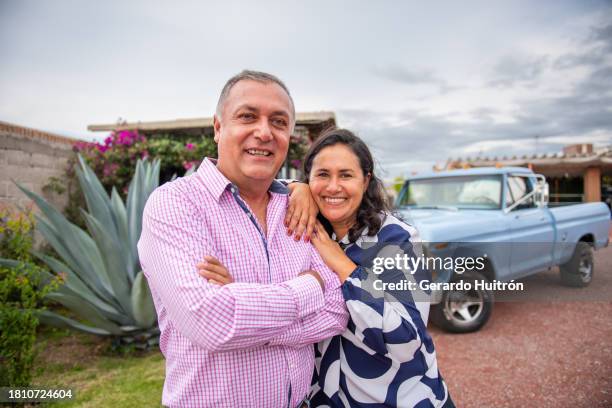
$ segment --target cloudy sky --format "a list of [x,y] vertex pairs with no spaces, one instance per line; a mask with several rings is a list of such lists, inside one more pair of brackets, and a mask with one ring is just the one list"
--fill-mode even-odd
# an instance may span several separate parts
[[512,1],[328,1],[186,1],[0,0],[0,120],[86,139],[105,136],[87,132],[87,124],[115,122],[119,118],[138,121],[212,116],[219,91],[227,77],[245,68],[268,71],[281,77],[291,89],[298,111],[332,110],[336,113],[339,125],[353,129],[370,144],[386,178],[428,169],[450,157],[555,152],[570,143],[612,144],[612,1]]

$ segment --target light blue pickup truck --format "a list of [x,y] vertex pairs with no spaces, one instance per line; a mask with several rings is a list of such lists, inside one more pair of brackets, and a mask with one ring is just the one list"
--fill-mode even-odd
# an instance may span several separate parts
[[609,245],[610,209],[603,203],[590,203],[548,208],[548,185],[543,177],[526,168],[508,167],[504,168],[480,168],[430,173],[411,177],[405,183],[396,202],[397,210],[403,218],[417,228],[424,243],[423,247],[426,257],[468,257],[484,259],[484,267],[462,273],[442,267],[431,268],[434,276],[433,281],[442,283],[471,282],[471,290],[453,289],[454,285],[445,285],[451,289],[432,291],[431,320],[443,329],[453,332],[468,332],[478,330],[487,322],[493,307],[493,291],[474,282],[506,283],[556,266],[560,266],[561,282],[566,285],[583,288],[591,282],[594,272],[593,251]]

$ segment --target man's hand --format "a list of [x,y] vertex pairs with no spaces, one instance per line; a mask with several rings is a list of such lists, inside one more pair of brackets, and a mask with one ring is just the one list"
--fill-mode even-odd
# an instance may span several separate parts
[[325,287],[325,286],[324,282],[320,275],[317,271],[312,270],[309,270],[302,272],[298,275],[300,276],[304,275],[309,274],[316,278],[320,285],[323,291]]
[[289,204],[286,214],[285,221],[285,225],[287,228],[288,235],[294,235],[295,240],[299,242],[303,233],[305,243],[311,239],[317,216],[319,209],[311,194],[308,184],[296,182],[288,185],[290,191]]
[[233,279],[228,270],[217,259],[211,256],[205,256],[205,261],[197,264],[196,266],[200,275],[208,280],[209,283],[220,285],[224,285],[233,282]]

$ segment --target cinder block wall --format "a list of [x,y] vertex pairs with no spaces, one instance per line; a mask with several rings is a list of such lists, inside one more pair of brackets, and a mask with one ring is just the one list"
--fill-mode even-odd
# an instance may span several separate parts
[[4,204],[23,206],[27,205],[30,201],[16,186],[13,180],[18,182],[29,190],[41,195],[60,210],[67,204],[67,196],[43,191],[43,186],[47,184],[51,176],[62,178],[69,158],[73,155],[72,144],[75,140],[57,135],[0,121],[0,202]]

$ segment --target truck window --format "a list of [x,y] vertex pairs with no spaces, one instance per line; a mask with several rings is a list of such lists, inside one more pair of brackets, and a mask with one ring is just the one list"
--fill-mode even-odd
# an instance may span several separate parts
[[479,209],[492,210],[501,208],[501,200],[502,180],[500,175],[476,175],[472,176],[454,176],[435,178],[408,180],[398,201],[398,206],[410,206],[414,208],[436,206],[448,206],[460,209]]
[[[532,191],[532,185],[529,181],[527,177],[513,176],[508,176],[508,188],[506,191],[506,207],[510,206]],[[533,196],[518,206],[517,209],[530,208],[535,207],[534,197]]]

